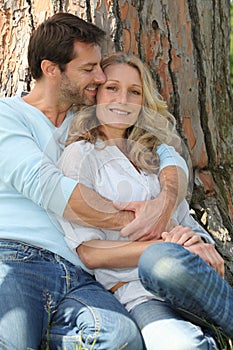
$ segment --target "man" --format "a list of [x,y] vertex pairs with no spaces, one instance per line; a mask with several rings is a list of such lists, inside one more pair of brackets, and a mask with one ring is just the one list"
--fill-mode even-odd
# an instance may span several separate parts
[[[163,189],[160,197],[152,202],[133,203],[125,210],[120,210],[110,202],[71,179],[64,176],[55,165],[63,149],[70,121],[74,113],[83,105],[91,105],[95,103],[95,97],[98,86],[106,80],[100,65],[101,57],[100,45],[105,33],[95,26],[67,13],[58,13],[43,23],[33,33],[29,42],[28,59],[32,75],[36,81],[33,90],[25,96],[16,96],[1,100],[0,105],[0,237],[0,255],[1,259],[0,272],[0,349],[19,350],[44,348],[73,350],[76,345],[98,349],[142,349],[143,345],[140,335],[135,325],[120,303],[84,270],[79,259],[66,245],[63,234],[54,219],[54,214],[91,226],[116,229],[123,228],[123,234],[133,239],[147,239],[161,235],[178,203],[183,197],[183,192],[178,195],[176,176],[185,189],[186,181],[182,168],[166,167],[170,163],[165,150],[161,150],[161,173],[160,177]],[[171,153],[182,164],[182,160],[171,149]],[[10,330],[14,323],[14,333]],[[171,161],[171,165],[177,164]]]

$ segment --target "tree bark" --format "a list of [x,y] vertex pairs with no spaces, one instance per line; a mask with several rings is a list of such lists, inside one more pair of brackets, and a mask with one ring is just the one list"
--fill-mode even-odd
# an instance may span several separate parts
[[107,32],[106,42],[103,48],[104,53],[121,50],[137,55],[149,66],[160,93],[167,101],[171,112],[177,120],[177,128],[184,142],[184,155],[190,165],[190,186],[189,195],[190,203],[194,215],[215,239],[218,248],[226,263],[226,278],[233,287],[233,203],[232,139],[233,131],[233,99],[230,80],[230,0],[145,0],[85,0],[43,0],[22,0],[16,1],[2,0],[0,16],[0,28],[2,35],[2,42],[0,54],[0,82],[1,96],[9,96],[24,90],[29,90],[33,83],[27,67],[27,46],[30,34],[37,25],[47,17],[59,11],[70,12],[95,23]]

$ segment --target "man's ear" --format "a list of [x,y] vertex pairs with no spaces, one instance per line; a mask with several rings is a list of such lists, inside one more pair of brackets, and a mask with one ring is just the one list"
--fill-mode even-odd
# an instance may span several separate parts
[[41,63],[41,68],[44,75],[47,76],[51,78],[56,76],[59,69],[58,65],[55,63],[49,60],[44,59]]

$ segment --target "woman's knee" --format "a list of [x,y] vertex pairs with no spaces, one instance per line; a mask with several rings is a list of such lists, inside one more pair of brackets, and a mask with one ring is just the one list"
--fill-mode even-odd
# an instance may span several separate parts
[[148,325],[142,329],[142,333],[146,346],[147,350],[187,350],[212,350],[216,349],[216,344],[213,338],[204,335],[200,327],[194,325],[188,322],[179,320],[180,321],[176,321],[160,320],[162,321],[157,321]]
[[173,287],[173,285],[177,287],[177,281],[182,284],[186,286],[190,278],[189,270],[191,255],[189,252],[180,245],[166,242],[167,243],[156,243],[145,250],[140,259],[138,264],[139,274],[141,281],[145,288],[150,290],[154,290],[155,288],[159,290],[165,286]]

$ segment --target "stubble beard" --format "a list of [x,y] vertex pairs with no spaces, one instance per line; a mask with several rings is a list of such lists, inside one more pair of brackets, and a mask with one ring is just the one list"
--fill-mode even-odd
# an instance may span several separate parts
[[67,102],[69,101],[71,105],[82,106],[91,106],[95,104],[96,103],[95,98],[94,96],[92,100],[90,100],[85,94],[85,90],[81,89],[77,84],[72,84],[64,72],[62,75],[61,87],[60,85],[61,98],[66,102]]

